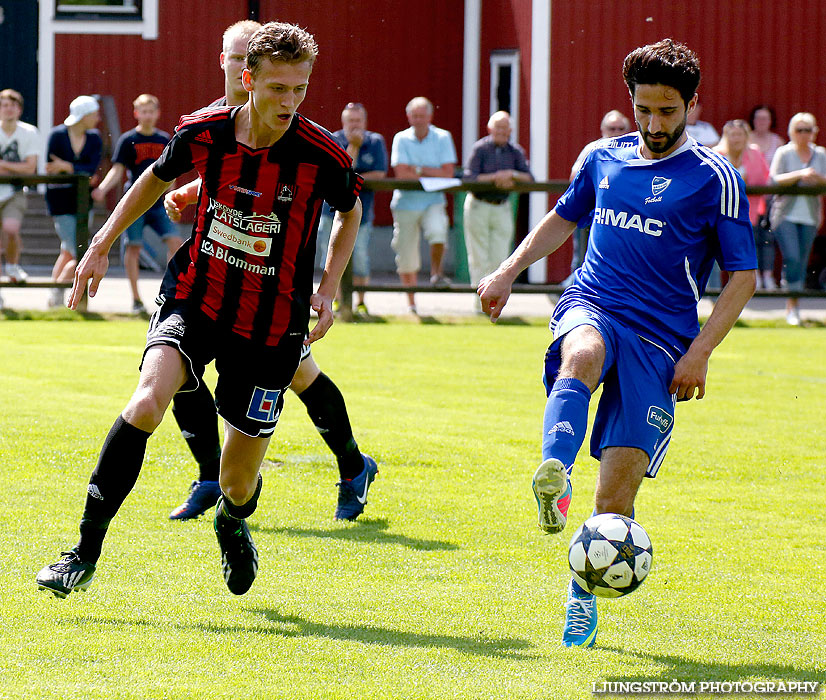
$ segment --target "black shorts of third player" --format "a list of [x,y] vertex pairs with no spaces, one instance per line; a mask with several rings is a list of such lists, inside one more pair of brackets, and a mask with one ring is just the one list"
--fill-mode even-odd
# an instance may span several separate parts
[[273,433],[283,406],[283,395],[292,380],[304,351],[303,341],[307,330],[287,332],[277,346],[266,346],[221,328],[219,324],[188,304],[174,301],[166,301],[151,318],[144,355],[150,347],[161,345],[175,347],[183,357],[187,378],[180,391],[184,392],[196,390],[201,382],[206,365],[214,360],[218,376],[215,391],[215,402],[218,414],[234,428],[251,437],[267,437]]

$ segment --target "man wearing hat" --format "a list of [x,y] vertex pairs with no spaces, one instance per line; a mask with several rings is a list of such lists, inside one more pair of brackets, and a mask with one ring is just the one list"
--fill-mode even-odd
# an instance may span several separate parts
[[[99,105],[96,98],[82,94],[71,102],[69,115],[62,124],[53,128],[48,139],[46,170],[47,174],[85,174],[93,178],[98,168],[102,153],[102,140],[99,133],[95,128],[99,120]],[[77,194],[75,185],[54,183],[47,186],[46,199],[49,211],[53,218],[57,233],[61,240],[61,249],[52,271],[52,281],[67,282],[73,279],[76,262],[76,236]],[[63,305],[63,290],[55,287],[49,306]]]

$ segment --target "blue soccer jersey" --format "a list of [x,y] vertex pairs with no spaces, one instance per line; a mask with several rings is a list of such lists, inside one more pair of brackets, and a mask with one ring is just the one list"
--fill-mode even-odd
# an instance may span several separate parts
[[645,159],[640,155],[641,136],[637,133],[611,140],[593,150],[555,208],[558,215],[573,223],[594,210],[588,247],[583,264],[559,303],[579,299],[606,311],[647,340],[668,345],[681,356],[699,331],[697,304],[704,291],[715,258],[722,269],[730,271],[756,269],[756,252],[742,177],[726,159],[690,138],[676,151],[663,159]]

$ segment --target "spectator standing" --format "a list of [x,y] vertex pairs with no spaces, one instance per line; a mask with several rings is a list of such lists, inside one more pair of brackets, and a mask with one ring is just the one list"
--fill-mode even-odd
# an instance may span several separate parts
[[[430,282],[435,285],[448,284],[443,272],[443,261],[449,226],[445,195],[440,192],[429,192],[410,190],[394,190],[391,207],[394,223],[392,246],[396,254],[396,266],[402,285],[415,287],[421,263],[419,248],[420,236],[422,232],[430,245]],[[394,136],[391,149],[391,164],[398,179],[415,179],[423,177],[452,177],[458,160],[451,132],[432,125],[434,106],[426,97],[415,97],[407,105],[405,110],[410,127]],[[414,293],[408,292],[409,312],[417,314]]]
[[[631,124],[628,118],[618,110],[611,110],[604,115],[600,125],[601,138],[587,144],[577,157],[571,169],[569,181],[572,182],[581,168],[586,157],[594,147],[605,139],[613,138],[631,132]],[[577,228],[572,237],[573,250],[570,275],[560,285],[566,288],[574,281],[574,273],[581,267],[587,247],[591,220],[590,214],[577,224]]]
[[[99,133],[95,128],[99,121],[99,105],[96,98],[82,94],[71,102],[69,115],[62,124],[53,128],[48,139],[46,170],[47,174],[78,173],[94,177],[100,163],[102,152],[102,140]],[[69,184],[48,184],[46,194],[46,202],[61,241],[60,252],[52,270],[52,281],[68,282],[73,279],[76,263],[77,187]],[[63,304],[63,290],[55,288],[49,303],[51,307]]]
[[[367,110],[361,103],[350,102],[344,108],[341,115],[342,128],[331,135],[344,148],[353,160],[355,171],[366,180],[377,180],[386,178],[388,166],[388,156],[385,141],[381,134],[367,130]],[[360,195],[362,206],[362,218],[352,257],[353,281],[356,286],[369,284],[370,270],[369,245],[373,227],[374,209],[374,191],[364,188]],[[324,268],[333,220],[333,212],[325,202],[319,229],[317,247],[318,268]],[[357,299],[357,312],[364,315],[368,314],[365,302],[365,292],[359,291]]]
[[[169,134],[156,128],[160,113],[159,98],[149,94],[140,94],[133,103],[134,116],[138,123],[136,127],[122,134],[116,145],[111,168],[100,184],[92,193],[93,200],[103,204],[108,191],[123,181],[124,175],[128,175],[127,190],[143,172],[159,158],[170,138]],[[133,298],[132,312],[136,314],[147,313],[140,298],[138,286],[140,253],[143,247],[143,230],[146,225],[156,232],[167,246],[167,262],[183,242],[176,226],[171,222],[164,209],[162,197],[151,208],[126,229],[127,242],[124,263]]]
[[[776,122],[775,110],[770,105],[756,105],[751,111],[749,120],[752,130],[749,143],[757,146],[763,156],[767,166],[770,167],[775,153],[779,147],[785,143],[782,137],[775,132]],[[758,243],[757,252],[761,272],[758,276],[757,283],[758,289],[762,288],[771,291],[776,289],[777,285],[773,274],[774,262],[776,254],[775,237],[770,225],[768,214],[771,208],[772,196],[766,195],[766,213],[761,216],[759,221],[761,232],[761,239]],[[771,259],[770,267],[767,272],[765,259],[770,255]]]
[[693,110],[687,116],[686,132],[700,144],[709,147],[715,146],[720,141],[720,136],[714,127],[708,122],[699,119],[702,109],[702,105],[698,102]]
[[[802,290],[804,286],[808,261],[816,232],[822,220],[821,199],[820,195],[779,195],[774,198],[770,214],[770,222],[781,249],[785,277],[789,290]],[[814,144],[818,129],[813,114],[801,112],[794,115],[790,120],[788,130],[790,142],[776,150],[770,169],[771,181],[778,185],[826,185],[826,149]],[[799,304],[797,298],[788,298],[786,305],[786,321],[791,325],[800,325]]]
[[[23,110],[23,96],[14,89],[5,89],[0,92],[0,175],[30,175],[36,173],[38,155],[41,148],[37,128],[19,120]],[[2,224],[2,230],[0,234],[0,254],[5,250],[6,260],[5,273],[12,282],[25,282],[28,276],[18,262],[22,248],[20,230],[26,206],[26,196],[24,188],[3,183],[0,187],[0,220]],[[0,297],[0,309],[4,305]]]
[[[724,156],[739,172],[747,186],[762,186],[767,184],[769,179],[769,169],[762,154],[757,146],[749,142],[751,131],[747,122],[739,119],[729,121],[724,125],[722,138],[714,150]],[[762,280],[769,279],[773,282],[772,273],[774,258],[774,243],[766,240],[766,230],[761,224],[761,219],[766,215],[766,203],[764,195],[748,195],[750,221],[753,229],[757,252],[758,266],[757,287],[762,286]]]
[[491,116],[487,125],[489,134],[473,145],[465,172],[465,177],[480,182],[493,183],[501,192],[470,193],[465,197],[463,215],[465,240],[471,284],[477,285],[483,277],[493,272],[512,250],[515,225],[508,191],[515,182],[529,182],[534,180],[523,148],[517,144],[511,143],[512,121],[508,112],[498,111]]
[[770,167],[774,154],[779,147],[785,143],[782,137],[775,132],[776,120],[774,109],[768,105],[757,105],[750,111],[749,122],[752,130],[748,142],[757,146],[764,158],[768,167]]

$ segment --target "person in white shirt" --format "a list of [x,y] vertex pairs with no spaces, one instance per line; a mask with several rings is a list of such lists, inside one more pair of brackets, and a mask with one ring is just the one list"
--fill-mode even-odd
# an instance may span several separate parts
[[[5,89],[0,92],[0,175],[10,176],[35,174],[37,167],[37,159],[40,148],[38,131],[35,127],[19,120],[23,110],[23,96],[14,89]],[[19,263],[21,248],[20,229],[26,205],[25,192],[22,188],[3,183],[0,187],[0,222],[2,222],[2,244],[0,250],[5,249],[6,262],[5,273],[11,281],[21,283],[26,281],[27,275]],[[3,302],[0,298],[0,309]]]
[[709,147],[713,147],[720,141],[720,137],[717,131],[709,122],[701,121],[699,118],[703,107],[698,102],[693,110],[688,113],[687,117],[686,132],[700,144]]

